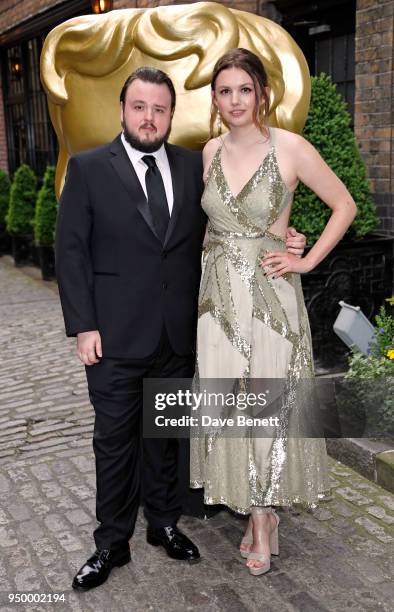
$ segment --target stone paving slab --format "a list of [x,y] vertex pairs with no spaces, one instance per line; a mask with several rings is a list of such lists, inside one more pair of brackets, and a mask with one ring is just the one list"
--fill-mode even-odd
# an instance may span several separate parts
[[18,457],[38,456],[50,448],[61,450],[69,449],[73,441],[80,438],[91,439],[94,414],[88,398],[84,368],[75,357],[75,340],[65,338],[62,316],[55,284],[38,281],[0,259],[0,320],[5,323],[0,326],[0,458],[4,464]]
[[[183,516],[180,527],[200,546],[202,562],[191,566],[168,558],[162,549],[150,547],[145,541],[145,522],[140,514],[135,533],[131,541],[132,562],[113,571],[107,584],[89,593],[74,593],[70,587],[72,576],[93,550],[92,531],[95,526],[95,477],[91,438],[93,415],[87,393],[84,372],[74,354],[74,341],[64,338],[62,317],[54,286],[33,279],[0,260],[0,475],[0,612],[52,610],[86,612],[157,611],[249,612],[392,611],[394,596],[393,576],[394,558],[394,496],[337,461],[330,459],[332,494],[315,512],[280,511],[280,557],[274,558],[271,572],[261,577],[250,576],[236,550],[247,521],[225,510],[206,520]],[[64,602],[53,603],[9,604],[8,593],[64,594]]]
[[[333,479],[333,498],[324,502],[315,512],[281,512],[280,537],[281,555],[273,561],[273,570],[265,576],[256,578],[249,575],[236,549],[247,521],[224,510],[207,521],[183,516],[181,526],[199,545],[203,559],[201,563],[193,566],[168,559],[163,550],[146,545],[144,519],[140,515],[132,542],[132,562],[123,568],[114,570],[109,581],[97,590],[86,594],[73,593],[69,586],[74,573],[92,550],[91,532],[95,525],[94,508],[94,459],[89,447],[68,457],[61,450],[45,456],[20,459],[1,468],[0,479],[0,610],[7,610],[5,599],[8,592],[64,593],[67,602],[64,608],[59,603],[50,610],[235,610],[303,610],[392,610],[393,586],[392,580],[394,551],[393,496],[337,462],[330,460]],[[360,504],[358,495],[349,496],[349,491],[366,490],[369,497],[367,502]],[[45,608],[33,605],[17,609],[41,610]]]

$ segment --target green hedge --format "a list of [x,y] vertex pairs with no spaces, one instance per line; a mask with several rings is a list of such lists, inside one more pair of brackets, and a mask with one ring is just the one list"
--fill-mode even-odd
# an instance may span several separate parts
[[[348,232],[349,237],[353,239],[359,239],[371,232],[379,225],[379,219],[371,196],[364,163],[360,154],[353,131],[350,126],[350,115],[347,110],[346,104],[327,75],[323,73],[318,77],[311,77],[311,100],[309,112],[303,133],[304,137],[315,147],[326,162],[345,185],[356,203],[358,210],[357,215]],[[291,224],[299,231],[306,234],[308,245],[314,244],[321,234],[331,214],[331,210],[307,187],[300,182],[295,194],[291,220]]]
[[34,224],[34,235],[35,243],[42,246],[51,246],[54,241],[54,237],[57,209],[57,202],[55,192],[55,167],[48,165],[43,180],[43,184],[38,194],[35,211]]
[[10,192],[10,182],[8,174],[3,170],[0,169],[0,226],[6,226],[6,217],[8,210],[9,206]]
[[36,178],[34,173],[29,166],[24,164],[19,167],[15,173],[10,192],[10,201],[8,213],[6,216],[7,228],[8,233],[14,236],[27,236],[31,235],[35,209],[36,193]]

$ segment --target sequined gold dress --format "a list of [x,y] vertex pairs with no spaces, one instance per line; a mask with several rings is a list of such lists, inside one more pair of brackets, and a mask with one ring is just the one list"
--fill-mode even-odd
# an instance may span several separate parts
[[246,431],[244,437],[229,437],[207,433],[191,439],[191,488],[204,487],[205,504],[224,504],[238,513],[247,514],[254,505],[291,505],[296,502],[312,507],[328,492],[327,458],[324,438],[306,438],[289,435],[290,423],[300,418],[295,390],[299,379],[314,379],[309,324],[299,275],[293,274],[275,279],[266,276],[258,263],[264,252],[286,250],[282,239],[270,232],[270,228],[292,201],[292,196],[281,178],[275,151],[275,129],[270,127],[270,148],[262,163],[238,195],[234,197],[226,181],[221,164],[221,145],[217,151],[208,170],[202,205],[209,218],[209,239],[203,258],[203,271],[200,289],[197,346],[196,381],[204,379],[282,379],[286,382],[281,405],[279,425],[272,437],[252,437]]

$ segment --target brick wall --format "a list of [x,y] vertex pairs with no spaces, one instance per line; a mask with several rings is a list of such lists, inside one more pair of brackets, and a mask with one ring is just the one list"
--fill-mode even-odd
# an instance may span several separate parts
[[21,22],[34,16],[38,13],[65,1],[63,0],[2,0],[0,3],[0,34]]
[[[186,4],[185,0],[114,0],[113,5],[113,9],[130,8],[137,8],[154,7],[162,5],[181,4]],[[219,3],[229,7],[247,11],[257,13],[259,4],[258,0],[224,0]],[[200,0],[188,0],[188,3],[193,3]]]
[[8,157],[7,148],[6,133],[4,115],[3,97],[2,93],[1,82],[0,83],[0,169],[8,171]]
[[392,0],[358,0],[356,18],[355,59],[356,64],[355,111],[355,133],[367,166],[367,170],[379,214],[382,220],[381,228],[385,233],[394,232],[393,168],[393,125],[392,121],[394,68],[393,63],[393,44],[394,4]]
[[113,4],[113,8],[116,9],[132,8],[136,8],[138,4],[138,0],[114,0]]

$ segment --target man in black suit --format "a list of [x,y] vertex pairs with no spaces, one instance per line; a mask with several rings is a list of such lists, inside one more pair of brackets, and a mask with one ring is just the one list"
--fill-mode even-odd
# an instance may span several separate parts
[[[144,378],[190,378],[193,373],[201,251],[206,219],[200,204],[203,188],[202,155],[167,143],[176,98],[173,84],[166,74],[156,68],[140,68],[127,79],[120,96],[123,133],[111,143],[73,156],[69,162],[65,185],[61,196],[56,237],[56,270],[67,335],[77,337],[77,352],[86,369],[90,398],[95,410],[94,446],[97,478],[97,518],[100,524],[94,533],[97,549],[75,576],[72,587],[85,591],[103,583],[114,566],[121,566],[130,560],[129,540],[133,533],[139,505],[141,436],[142,387]],[[144,439],[143,450],[144,512],[148,522],[147,541],[153,545],[162,545],[170,557],[193,562],[199,559],[198,548],[175,526],[182,510],[182,494],[186,488],[177,474],[178,464],[188,462],[186,441],[171,439]],[[289,246],[303,246],[299,237],[290,239]]]
[[[162,71],[142,67],[128,78],[121,92],[121,118],[123,133],[111,143],[73,156],[70,160],[59,209],[56,244],[56,268],[67,336],[77,336],[77,352],[86,369],[90,398],[95,410],[94,447],[97,477],[97,518],[100,523],[94,534],[97,550],[74,577],[73,588],[86,590],[104,582],[113,567],[122,565],[130,560],[129,540],[133,532],[139,506],[142,387],[144,377],[192,377],[193,371],[201,250],[206,220],[200,204],[203,187],[201,154],[166,143],[176,102],[172,81]],[[144,510],[148,523],[147,541],[154,545],[162,545],[172,558],[198,561],[199,550],[176,526],[181,510],[182,487],[176,472],[180,454],[187,461],[186,443],[175,439],[145,439],[143,448]]]

